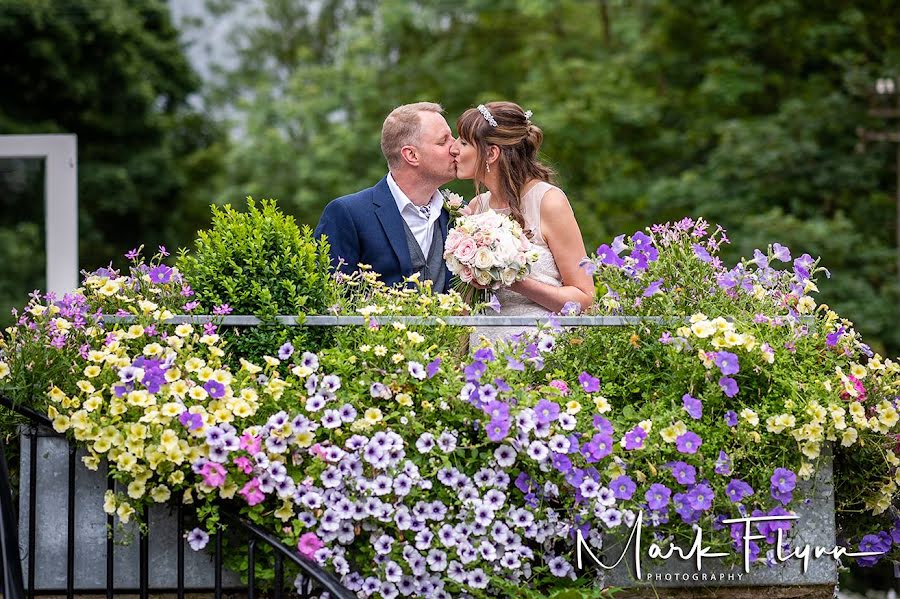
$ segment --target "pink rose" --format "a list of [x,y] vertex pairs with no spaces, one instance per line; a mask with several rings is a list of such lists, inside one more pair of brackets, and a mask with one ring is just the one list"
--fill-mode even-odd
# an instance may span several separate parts
[[465,263],[470,261],[474,257],[477,247],[475,241],[470,238],[465,238],[460,243],[454,252],[455,257],[461,262]]
[[459,231],[455,229],[451,229],[449,233],[445,242],[445,252],[454,252],[464,237]]
[[464,283],[471,283],[474,279],[474,274],[472,269],[468,265],[463,265],[459,273],[460,280]]

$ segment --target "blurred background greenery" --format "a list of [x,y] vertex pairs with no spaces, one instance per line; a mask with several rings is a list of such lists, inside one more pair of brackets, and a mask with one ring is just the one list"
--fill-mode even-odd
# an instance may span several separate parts
[[[452,126],[460,111],[486,100],[511,99],[531,110],[546,136],[544,152],[572,201],[588,248],[656,222],[701,215],[726,227],[732,240],[731,259],[775,241],[822,258],[834,278],[822,284],[822,299],[853,320],[875,348],[895,356],[900,350],[896,215],[896,144],[872,143],[859,153],[856,128],[885,129],[893,124],[870,115],[875,78],[900,75],[900,27],[894,1],[798,0],[309,0],[182,0],[0,0],[0,133],[77,133],[79,146],[80,267],[97,268],[139,244],[189,246],[196,230],[209,225],[209,203],[242,205],[246,196],[277,198],[282,209],[313,226],[327,201],[376,182],[387,171],[377,145],[383,117],[397,104],[426,99],[443,103]],[[9,308],[24,303],[26,291],[43,285],[43,171],[39,162],[0,160],[0,320],[10,323]],[[453,189],[471,196],[470,183],[454,183]]]
[[[682,216],[703,216],[726,227],[735,243],[726,254],[732,260],[774,241],[821,258],[834,277],[821,283],[821,299],[855,322],[875,349],[894,356],[900,353],[900,274],[897,270],[897,144],[871,143],[860,153],[856,128],[886,130],[900,125],[869,114],[872,107],[898,106],[873,94],[876,78],[900,76],[900,25],[893,0],[273,0],[0,0],[0,133],[74,133],[78,135],[80,267],[124,264],[123,252],[138,245],[189,246],[196,230],[210,226],[210,204],[244,205],[246,196],[278,198],[280,209],[313,226],[327,201],[375,183],[387,171],[378,144],[382,119],[395,105],[422,100],[442,102],[452,127],[459,112],[481,102],[508,98],[531,110],[545,133],[544,152],[572,201],[589,251],[616,235]],[[11,323],[10,308],[24,304],[27,291],[44,286],[43,167],[38,161],[0,160],[0,326]],[[890,585],[891,571],[850,573],[849,586]],[[460,181],[450,187],[470,197],[472,185]]]

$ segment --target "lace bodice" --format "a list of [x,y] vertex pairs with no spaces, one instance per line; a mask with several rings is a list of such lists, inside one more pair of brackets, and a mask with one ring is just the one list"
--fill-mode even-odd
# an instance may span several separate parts
[[[546,192],[555,187],[545,182],[538,182],[522,196],[522,206],[526,229],[531,231],[533,244],[539,255],[539,259],[533,266],[529,277],[543,283],[559,287],[562,283],[560,272],[553,256],[541,232],[540,213],[541,201]],[[501,304],[500,316],[542,316],[550,313],[550,311],[522,295],[507,288],[500,288],[496,295]],[[490,191],[473,198],[474,213],[478,213],[490,210]],[[510,208],[495,210],[498,214],[510,215]]]

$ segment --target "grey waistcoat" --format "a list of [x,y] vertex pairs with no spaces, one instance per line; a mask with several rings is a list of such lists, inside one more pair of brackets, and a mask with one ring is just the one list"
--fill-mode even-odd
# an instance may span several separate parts
[[445,283],[445,267],[443,257],[443,241],[439,225],[435,223],[432,241],[427,259],[424,255],[420,246],[405,221],[401,219],[404,229],[411,259],[413,273],[420,272],[420,280],[428,279],[433,282],[432,289],[438,293],[443,290]]

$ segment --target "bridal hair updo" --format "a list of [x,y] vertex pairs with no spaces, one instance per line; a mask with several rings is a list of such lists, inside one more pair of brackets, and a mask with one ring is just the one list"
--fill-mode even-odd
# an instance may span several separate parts
[[476,194],[480,194],[480,182],[484,181],[489,146],[496,145],[500,151],[499,158],[493,167],[498,169],[502,195],[509,200],[511,216],[526,230],[522,211],[521,194],[523,186],[532,179],[553,183],[554,171],[537,158],[543,139],[543,134],[540,128],[530,122],[529,115],[517,103],[502,101],[489,103],[485,105],[496,126],[477,108],[468,109],[457,120],[458,135],[477,150],[475,181]]

